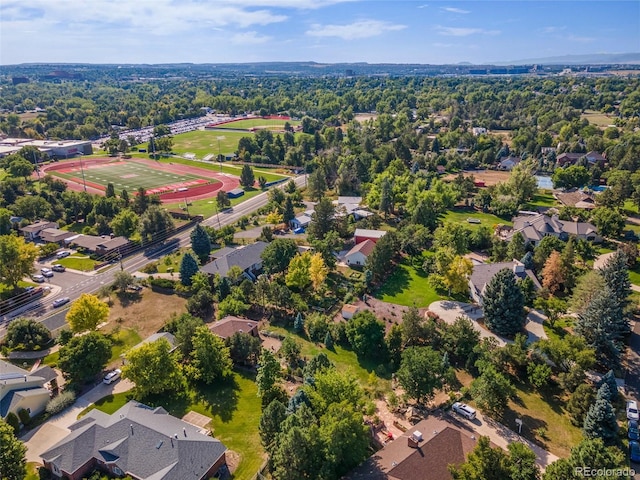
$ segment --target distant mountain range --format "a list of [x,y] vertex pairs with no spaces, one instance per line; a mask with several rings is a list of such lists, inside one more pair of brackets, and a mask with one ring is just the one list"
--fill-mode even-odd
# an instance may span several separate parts
[[528,65],[532,64],[555,65],[570,65],[575,64],[579,65],[598,64],[640,64],[640,53],[620,53],[618,54],[592,54],[570,55],[548,57],[524,59],[505,62],[495,62],[494,65]]

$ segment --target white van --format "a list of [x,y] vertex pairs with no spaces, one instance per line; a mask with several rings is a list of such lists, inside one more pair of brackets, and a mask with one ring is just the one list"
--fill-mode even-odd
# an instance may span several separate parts
[[463,403],[455,402],[452,406],[452,410],[457,413],[470,420],[474,420],[476,417],[476,410],[469,406]]

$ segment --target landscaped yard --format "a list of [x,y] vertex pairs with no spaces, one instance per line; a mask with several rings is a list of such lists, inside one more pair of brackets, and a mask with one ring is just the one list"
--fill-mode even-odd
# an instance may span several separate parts
[[552,207],[557,205],[557,202],[550,190],[539,190],[532,200],[526,204],[525,209],[531,210],[535,210],[540,207]]
[[633,269],[629,269],[629,277],[632,284],[640,286],[640,265],[636,264],[636,265]]
[[[467,209],[460,209],[450,210],[440,217],[443,222],[461,223],[470,229],[476,229],[482,225],[492,228],[499,224],[508,225],[512,225],[511,219],[506,219],[487,213],[480,212],[471,208]],[[466,219],[472,219],[480,223],[471,223]]]
[[[261,444],[258,428],[261,411],[261,401],[257,394],[257,389],[254,376],[244,372],[235,372],[228,382],[208,387],[190,388],[186,393],[186,399],[177,399],[165,396],[154,401],[154,399],[145,400],[146,404],[161,406],[171,414],[180,418],[192,410],[212,418],[211,428],[215,437],[224,443],[226,447],[240,455],[240,462],[233,478],[237,480],[248,480],[254,478],[264,459],[265,454]],[[105,397],[81,413],[80,417],[95,407],[108,414],[115,412],[129,400],[130,391]]]
[[109,362],[109,366],[119,366],[122,362],[121,355],[142,341],[142,339],[136,331],[132,329],[126,329],[122,330],[117,330],[111,334],[112,348],[112,354]]
[[56,261],[56,263],[63,265],[67,268],[72,269],[83,271],[93,271],[95,266],[97,262],[88,256],[79,254],[77,255],[73,255]]
[[404,261],[398,265],[395,271],[383,284],[375,294],[374,296],[383,301],[407,306],[428,307],[431,303],[447,298],[440,294],[429,284],[426,273],[421,270],[414,267],[405,261]]

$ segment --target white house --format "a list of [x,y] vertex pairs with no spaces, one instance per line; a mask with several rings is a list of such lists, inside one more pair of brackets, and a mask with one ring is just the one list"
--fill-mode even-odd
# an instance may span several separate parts
[[360,311],[360,307],[356,305],[349,304],[345,304],[342,308],[341,313],[344,319],[348,320],[352,318],[354,315]]
[[472,129],[472,133],[474,136],[478,136],[487,133],[487,129],[483,127],[473,127]]
[[355,245],[345,256],[345,262],[350,266],[364,266],[368,257],[372,252],[375,247],[375,243],[371,240],[368,239],[364,241]]
[[19,410],[24,409],[33,417],[43,411],[50,398],[50,392],[44,385],[56,377],[56,373],[49,367],[45,366],[33,372],[29,372],[7,362],[0,360],[0,418],[5,419],[9,413],[17,414]]

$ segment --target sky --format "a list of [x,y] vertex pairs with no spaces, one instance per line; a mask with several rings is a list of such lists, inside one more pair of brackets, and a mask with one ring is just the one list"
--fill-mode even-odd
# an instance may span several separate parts
[[362,0],[1,0],[0,5],[0,65],[35,62],[128,63],[229,63],[289,61],[449,64],[462,62],[487,63],[576,54],[640,52],[640,0],[532,0],[528,1]]

